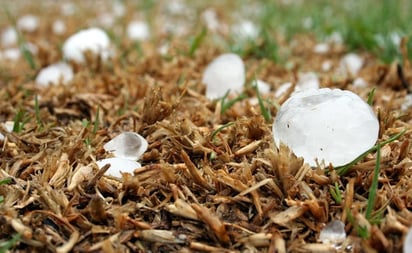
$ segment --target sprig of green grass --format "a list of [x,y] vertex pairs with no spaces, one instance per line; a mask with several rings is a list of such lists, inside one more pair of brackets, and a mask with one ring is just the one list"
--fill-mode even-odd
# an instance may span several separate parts
[[211,140],[214,140],[215,136],[224,129],[230,126],[234,125],[234,122],[229,122],[221,126],[212,132],[211,136]]
[[[10,183],[12,181],[11,178],[6,178],[1,180],[0,181],[0,185],[2,185]],[[0,196],[0,204],[4,202],[4,196]]]
[[3,9],[9,21],[12,24],[13,30],[14,28],[17,34],[18,45],[21,53],[23,57],[26,61],[32,70],[35,70],[37,67],[32,54],[28,48],[27,49],[27,44],[25,39],[24,37],[17,27],[17,24],[15,19],[7,7],[3,5]]
[[40,109],[39,105],[38,96],[36,95],[34,99],[35,112],[36,122],[40,130],[43,128],[43,125],[40,114]]
[[223,114],[231,107],[236,103],[246,98],[247,97],[246,94],[242,93],[235,98],[230,100],[226,101],[227,98],[230,93],[230,91],[229,89],[221,99],[220,98],[221,104],[221,114]]
[[378,182],[378,181],[380,169],[381,146],[379,142],[377,145],[377,150],[376,161],[373,178],[372,183],[369,190],[367,206],[365,217],[368,220],[370,220],[372,216],[372,212],[374,207]]
[[406,129],[404,129],[404,130],[397,134],[391,137],[387,140],[377,144],[371,148],[360,155],[351,162],[345,165],[341,166],[335,167],[335,169],[340,176],[345,175],[350,169],[353,166],[357,163],[365,158],[368,154],[372,152],[377,151],[378,147],[381,147],[396,140],[402,136],[406,131]]
[[16,114],[14,118],[13,131],[13,132],[18,133],[22,132],[26,123],[27,123],[29,119],[26,113],[23,109],[19,109]]
[[93,126],[93,132],[92,130],[93,135],[95,135],[99,127],[99,117],[100,107],[98,107],[96,112],[95,119]]
[[21,234],[15,233],[10,240],[2,241],[0,241],[0,253],[7,252],[21,239]]
[[373,100],[375,92],[376,89],[374,87],[368,94],[368,98],[367,102],[371,107],[373,104]]
[[336,181],[334,187],[330,186],[330,190],[329,188],[330,193],[332,196],[334,200],[337,204],[341,204],[342,202],[342,196],[340,191],[339,186],[337,182]]
[[203,27],[200,33],[198,34],[191,40],[188,54],[189,54],[190,57],[194,57],[193,56],[196,51],[200,46],[206,37],[207,33],[207,31],[206,27]]
[[259,105],[262,115],[267,123],[272,121],[272,117],[269,109],[265,107],[263,98],[261,96],[258,88],[256,79],[254,79],[254,87],[256,91],[256,93],[258,100]]

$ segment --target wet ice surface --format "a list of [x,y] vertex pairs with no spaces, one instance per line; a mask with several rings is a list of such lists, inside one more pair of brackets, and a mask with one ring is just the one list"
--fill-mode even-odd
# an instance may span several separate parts
[[312,89],[294,93],[281,107],[273,126],[274,139],[277,146],[282,142],[291,148],[296,155],[304,158],[304,160],[312,166],[316,166],[316,158],[320,163],[323,159],[326,165],[331,163],[335,166],[340,166],[350,162],[374,145],[377,139],[379,130],[379,123],[373,111],[368,104],[363,101],[359,96],[349,91],[345,91],[338,89]]
[[101,168],[108,163],[112,166],[106,171],[105,175],[108,175],[121,178],[121,173],[133,173],[134,170],[141,167],[140,163],[136,162],[143,154],[148,148],[148,144],[146,140],[140,135],[134,132],[123,132],[112,139],[103,146],[106,151],[113,153],[114,157],[101,160],[97,161],[99,168]]
[[404,243],[403,249],[403,253],[412,253],[412,227],[411,227],[408,232],[405,238]]
[[245,67],[243,62],[241,58],[235,54],[230,53],[226,54],[223,54],[214,59],[206,68],[203,74],[202,83],[206,84],[206,97],[210,99],[215,99],[219,98],[223,96],[230,90],[231,93],[239,93],[243,90],[243,86],[245,81]]
[[62,84],[66,84],[70,81],[72,80],[74,74],[72,69],[71,66],[63,62],[58,62],[41,69],[37,76],[35,80],[36,84],[40,86],[47,86],[51,84],[58,84],[61,82]]
[[329,222],[321,231],[319,237],[319,239],[322,243],[334,245],[335,247],[339,247],[344,241],[346,239],[346,235],[344,223],[338,220],[336,220]]
[[147,149],[148,145],[147,141],[140,135],[136,133],[132,132],[123,132],[108,142],[104,145],[104,149],[108,152],[113,153],[115,157],[131,160],[138,160],[141,156]]
[[133,174],[134,170],[141,167],[140,163],[137,162],[132,160],[125,159],[114,157],[110,158],[108,158],[100,160],[96,162],[98,166],[100,169],[107,164],[111,164],[110,165],[109,169],[105,172],[105,175],[121,178],[122,176],[121,172],[122,173],[128,173]]
[[78,32],[69,37],[65,42],[63,46],[63,52],[64,58],[68,60],[72,60],[76,62],[81,63],[85,62],[84,52],[89,51],[101,57],[101,59],[105,60],[111,55],[110,48],[110,40],[106,33],[102,29],[98,28],[89,28]]

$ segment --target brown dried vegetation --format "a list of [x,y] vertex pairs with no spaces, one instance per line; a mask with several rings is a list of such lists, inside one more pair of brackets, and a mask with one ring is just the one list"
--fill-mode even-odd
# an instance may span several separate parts
[[[74,80],[68,85],[59,85],[44,89],[37,88],[33,81],[34,72],[28,69],[24,62],[2,66],[0,77],[0,121],[12,120],[19,109],[25,112],[28,120],[20,133],[8,133],[2,125],[0,131],[5,137],[0,150],[0,179],[11,178],[11,183],[0,186],[0,196],[4,196],[4,202],[0,204],[0,238],[8,238],[16,232],[22,235],[20,242],[13,248],[14,252],[285,252],[335,252],[334,247],[317,242],[320,230],[327,222],[337,219],[345,223],[348,237],[343,246],[345,252],[399,252],[404,235],[412,224],[412,164],[411,137],[412,111],[401,111],[400,106],[407,91],[404,85],[412,83],[412,68],[407,60],[400,71],[398,65],[382,65],[371,58],[361,72],[362,77],[377,88],[373,107],[378,112],[381,125],[380,140],[385,140],[406,128],[406,132],[399,140],[382,147],[381,169],[374,214],[381,213],[380,224],[371,224],[364,216],[376,156],[372,153],[344,176],[339,177],[333,169],[327,174],[321,163],[318,168],[311,168],[284,146],[274,147],[270,123],[265,123],[258,106],[243,100],[220,115],[220,101],[208,101],[204,96],[204,89],[200,81],[203,67],[222,50],[211,45],[203,45],[192,58],[178,52],[188,47],[180,41],[171,41],[171,59],[156,54],[152,46],[143,43],[144,57],[131,52],[106,64],[92,58],[87,66],[77,66]],[[105,169],[98,170],[95,161],[107,156],[102,147],[109,139],[122,131],[137,131],[149,141],[149,148],[142,158],[143,167],[135,170],[134,175],[124,174],[122,179],[103,176]],[[271,82],[273,91],[283,82],[292,80],[296,73],[266,60],[246,59],[249,78],[259,66],[264,66],[260,77]],[[302,68],[320,71],[321,61],[327,58],[337,62],[343,51],[339,47],[320,58],[301,48],[291,56]],[[370,88],[353,88],[351,79],[337,80],[332,73],[320,73],[322,86],[352,89],[365,99]],[[60,53],[56,48],[43,46],[35,59],[42,66],[54,61]],[[42,126],[35,122],[34,94],[39,95]],[[330,194],[330,189],[337,183],[343,202],[337,203]],[[356,232],[357,223],[364,226],[371,236],[362,240]],[[213,136],[214,131],[229,121],[234,123]],[[93,124],[97,119],[99,128],[93,133]],[[68,34],[75,30],[69,25]],[[282,103],[290,93],[277,102]],[[313,44],[310,38],[301,38]],[[273,106],[272,117],[277,112]],[[86,119],[90,125],[81,124]]]

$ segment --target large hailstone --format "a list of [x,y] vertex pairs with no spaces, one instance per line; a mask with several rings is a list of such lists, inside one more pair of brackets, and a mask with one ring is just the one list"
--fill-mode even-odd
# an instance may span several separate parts
[[47,86],[51,84],[58,84],[61,82],[62,84],[66,84],[73,79],[73,71],[70,65],[67,64],[63,62],[59,62],[48,66],[42,69],[38,74],[35,80],[36,84],[40,86]]
[[289,146],[296,155],[304,158],[306,162],[312,166],[316,166],[315,158],[320,162],[324,160],[326,164],[332,163],[335,166],[339,166],[344,165],[350,162],[374,145],[377,139],[379,130],[379,123],[376,116],[370,106],[354,93],[337,89],[325,89],[311,89],[295,93],[282,105],[273,125],[273,131],[275,143],[279,147],[281,142]]
[[210,99],[216,99],[222,97],[229,91],[232,93],[241,92],[245,81],[245,69],[244,64],[241,58],[237,54],[228,53],[219,56],[212,61],[206,68],[203,74],[202,82],[206,85],[206,97]]
[[90,28],[88,29],[82,30],[69,37],[65,42],[63,46],[63,52],[64,58],[68,60],[72,60],[76,62],[81,63],[85,62],[84,52],[89,51],[95,54],[100,56],[102,60],[106,60],[111,54],[110,49],[110,40],[106,33],[102,29],[98,28]]

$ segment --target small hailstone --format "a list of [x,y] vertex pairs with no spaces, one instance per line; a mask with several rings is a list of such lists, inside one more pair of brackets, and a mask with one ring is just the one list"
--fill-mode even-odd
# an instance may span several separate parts
[[318,43],[320,44],[316,44],[313,49],[313,52],[319,54],[324,54],[328,52],[329,52],[330,48],[328,43]]
[[405,238],[403,246],[403,253],[411,253],[412,251],[412,227],[411,227],[408,232]]
[[103,27],[112,27],[115,22],[115,16],[111,13],[101,13],[97,18],[97,23]]
[[8,48],[0,52],[0,59],[3,60],[15,61],[19,59],[21,55],[20,49],[16,48]]
[[280,97],[287,92],[287,91],[292,85],[292,83],[291,82],[288,82],[281,84],[277,89],[275,93],[275,97],[279,98]]
[[13,27],[8,27],[2,32],[1,37],[1,42],[4,47],[12,46],[17,44],[18,37],[17,32]]
[[322,70],[322,71],[327,72],[331,70],[332,66],[332,62],[330,60],[327,60],[323,61],[321,66]]
[[135,161],[127,159],[124,159],[116,157],[111,157],[113,158],[108,158],[100,160],[96,162],[99,168],[101,168],[107,164],[110,164],[110,168],[105,172],[105,175],[121,178],[122,176],[121,172],[122,173],[130,173],[132,174],[134,170],[141,167],[141,164]]
[[270,88],[271,89],[269,84],[261,80],[256,80],[255,85],[256,85],[258,89],[260,94],[266,94],[270,92]]
[[59,62],[48,66],[42,69],[38,74],[35,80],[36,84],[40,86],[47,86],[51,84],[57,84],[61,82],[62,84],[66,84],[73,79],[73,71],[70,65],[67,64],[63,62]]
[[[7,132],[11,133],[13,131],[14,125],[14,121],[7,121],[3,123],[3,127],[5,128]],[[4,135],[0,133],[0,140],[3,141],[5,137]]]
[[361,77],[357,77],[353,82],[353,86],[356,87],[360,88],[364,88],[368,86],[367,82],[362,78]]
[[66,29],[66,27],[65,23],[61,20],[57,19],[59,20],[55,20],[52,25],[52,29],[53,33],[57,35],[61,35],[65,33]]
[[245,79],[245,68],[244,64],[242,60],[237,54],[228,53],[219,56],[212,61],[206,68],[203,74],[202,82],[206,85],[206,97],[210,99],[215,99],[219,98],[223,96],[230,90],[231,93],[242,92]]
[[338,44],[342,44],[343,42],[343,37],[341,33],[337,31],[334,32],[328,36],[327,40],[332,43]]
[[310,89],[318,89],[320,84],[319,78],[317,76],[314,72],[308,72],[306,73],[301,73],[299,74],[299,78],[295,88],[295,91],[300,91]]
[[104,149],[108,152],[112,152],[115,157],[124,159],[133,160],[138,160],[141,156],[147,149],[148,145],[147,141],[140,135],[134,132],[123,132],[108,142],[104,145]]
[[306,17],[302,20],[302,24],[305,29],[311,29],[313,25],[313,21],[312,17]]
[[259,30],[258,28],[252,21],[248,20],[244,20],[236,24],[232,27],[232,31],[234,35],[241,39],[254,39],[258,36],[259,32]]
[[206,9],[202,14],[202,17],[207,27],[210,31],[217,31],[219,28],[220,24],[218,19],[217,14],[215,10],[208,8],[210,9]]
[[406,95],[402,104],[401,107],[402,110],[405,111],[412,107],[412,94],[407,94],[409,95]]
[[114,1],[112,2],[112,6],[113,14],[117,17],[121,17],[125,15],[126,10],[125,6],[122,1]]
[[275,143],[279,147],[281,142],[289,146],[296,155],[304,158],[304,160],[312,166],[316,166],[315,158],[320,162],[324,160],[326,164],[332,163],[335,167],[347,164],[374,145],[377,139],[379,130],[379,123],[376,116],[370,106],[354,93],[337,89],[322,88],[324,89],[311,89],[294,93],[281,107],[273,125],[273,132]]
[[103,60],[109,57],[110,53],[110,40],[106,33],[102,29],[98,28],[91,28],[82,30],[69,37],[65,42],[63,46],[63,54],[66,59],[75,61],[82,64],[85,60],[84,54],[86,51],[90,51],[95,54],[99,54]]
[[150,35],[149,27],[147,23],[142,21],[133,21],[129,23],[127,27],[127,34],[130,39],[137,41],[144,41],[148,39],[149,39]]
[[354,53],[351,53],[347,54],[341,59],[340,64],[340,68],[345,72],[353,76],[356,76],[359,71],[362,67],[364,63],[363,59],[358,55]]
[[20,30],[28,32],[33,32],[37,30],[39,26],[39,19],[37,16],[31,15],[27,15],[20,17],[17,22],[17,26]]
[[74,3],[67,1],[61,3],[60,8],[61,13],[65,16],[69,16],[73,15],[76,11],[76,7]]
[[330,222],[321,230],[319,237],[319,239],[322,243],[336,245],[334,246],[338,247],[346,240],[345,224],[338,220],[335,220]]

